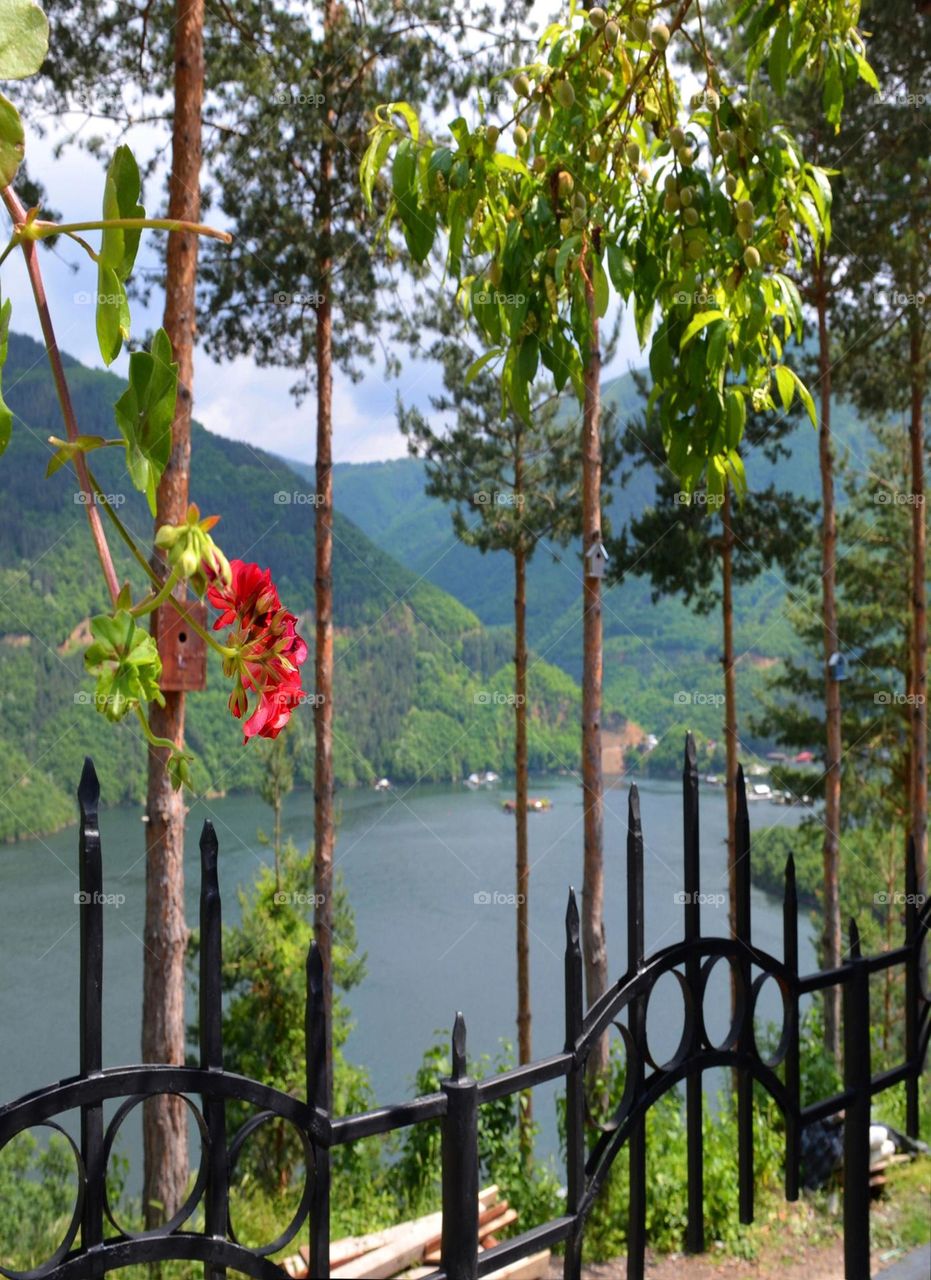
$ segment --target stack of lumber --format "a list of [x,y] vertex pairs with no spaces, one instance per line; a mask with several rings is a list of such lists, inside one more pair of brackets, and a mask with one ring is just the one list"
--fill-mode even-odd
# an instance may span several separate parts
[[[442,1214],[438,1212],[380,1231],[330,1242],[330,1271],[332,1280],[387,1280],[400,1275],[406,1280],[418,1280],[429,1275],[439,1266],[442,1225]],[[502,1233],[517,1220],[517,1213],[499,1195],[498,1186],[490,1186],[478,1195],[479,1250],[490,1248],[497,1244]],[[548,1269],[550,1250],[545,1250],[490,1274],[489,1280],[542,1280]],[[286,1259],[282,1265],[287,1275],[294,1280],[308,1280],[308,1250],[304,1246],[298,1255]]]

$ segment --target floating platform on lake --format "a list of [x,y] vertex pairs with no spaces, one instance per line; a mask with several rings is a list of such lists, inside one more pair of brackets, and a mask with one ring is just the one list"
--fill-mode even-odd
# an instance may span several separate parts
[[[527,801],[527,812],[545,812],[552,808],[552,801],[548,798],[536,798],[530,797]],[[513,799],[509,799],[504,801],[502,806],[504,811],[510,813],[515,813],[517,809],[517,802]]]

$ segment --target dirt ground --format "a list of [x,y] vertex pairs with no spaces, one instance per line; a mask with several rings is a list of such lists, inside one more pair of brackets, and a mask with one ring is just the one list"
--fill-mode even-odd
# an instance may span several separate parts
[[[708,1254],[697,1256],[670,1254],[652,1260],[648,1254],[646,1273],[647,1280],[776,1280],[844,1280],[842,1244],[839,1240],[831,1245],[801,1248],[794,1240],[783,1254],[775,1247],[767,1251],[765,1258],[751,1261]],[[622,1259],[609,1263],[583,1267],[583,1280],[626,1280],[626,1261]],[[878,1253],[873,1256],[873,1274],[892,1260]],[[561,1258],[550,1267],[550,1280],[562,1280]]]

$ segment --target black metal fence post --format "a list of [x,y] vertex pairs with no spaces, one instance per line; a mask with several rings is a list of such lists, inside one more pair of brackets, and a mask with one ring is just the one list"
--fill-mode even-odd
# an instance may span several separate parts
[[[628,973],[632,975],[642,969],[645,949],[644,906],[643,842],[639,796],[636,785],[631,785],[628,799],[627,870],[627,917]],[[629,1195],[627,1280],[643,1280],[645,1268],[646,1230],[646,1138],[645,1118],[641,1117],[632,1128],[628,1142],[629,1168]],[[639,1049],[645,1042],[646,1009],[644,999],[638,996],[629,1005],[629,1027],[632,1044]],[[633,1061],[628,1061],[627,1070],[633,1077],[633,1087],[638,1094],[643,1089],[645,1069],[642,1055],[638,1050]]]
[[[683,775],[683,799],[685,918],[684,934],[686,942],[693,944],[685,965],[686,982],[692,993],[699,989],[701,963],[697,950],[701,934],[698,772],[695,743],[692,734],[687,734]],[[688,1252],[699,1253],[704,1252],[703,1186],[703,1095],[701,1070],[688,1074],[686,1085],[686,1100],[688,1203],[686,1244]]]
[[[103,893],[102,859],[98,815],[100,788],[92,760],[86,757],[78,790],[80,811],[79,864],[80,969],[80,1073],[82,1077],[98,1075],[102,1070]],[[104,1212],[103,1195],[105,1181],[102,1103],[91,1103],[81,1107],[81,1152],[87,1179],[82,1218],[82,1246],[86,1252],[102,1245]]]
[[869,969],[861,955],[860,936],[856,921],[850,920],[850,964],[853,976],[844,984],[844,1086],[850,1097],[845,1110],[844,1127],[844,1250],[846,1280],[870,1280],[870,1226],[869,1217],[870,1195],[869,1162],[870,1152],[871,1070],[869,1003]]
[[[578,1215],[585,1187],[585,1059],[581,1056],[572,1062],[567,1075],[566,1098],[566,1117],[567,1213]],[[570,887],[565,921],[566,937],[565,960],[565,1052],[574,1054],[582,1028],[584,1006],[583,987],[583,967],[580,940],[580,924],[578,907],[574,889]],[[564,1262],[564,1280],[580,1280],[582,1251],[582,1223],[576,1217],[576,1223],[567,1241]]]
[[478,1255],[478,1202],[479,1180],[478,1119],[478,1083],[467,1075],[466,1026],[462,1013],[457,1011],[452,1034],[452,1074],[440,1084],[447,1101],[447,1111],[442,1123],[442,1228],[441,1265],[447,1280],[476,1280]]
[[[212,822],[204,821],[200,842],[201,865],[199,1011],[201,1065],[205,1070],[223,1072],[222,1022],[222,920],[218,873],[218,842]],[[226,1102],[219,1094],[204,1094],[201,1099],[209,1143],[208,1168],[204,1213],[204,1233],[215,1239],[227,1240],[229,1191],[229,1174],[226,1135]],[[226,1268],[206,1263],[204,1269],[205,1280],[226,1280]]]
[[[332,1089],[327,1066],[326,1043],[326,1020],[322,956],[315,940],[308,950],[306,978],[305,1034],[307,1066],[307,1099],[310,1106],[322,1111],[329,1117],[332,1110]],[[313,1177],[310,1218],[309,1273],[315,1280],[328,1280],[330,1273],[330,1152],[326,1146],[316,1142],[313,1146],[314,1156],[314,1169],[306,1174]]]
[[[740,946],[738,964],[745,1003],[744,1013],[738,1039],[738,1048],[743,1054],[752,1055],[755,1046],[751,992],[751,949],[752,943],[750,861],[750,833],[746,786],[742,766],[738,765],[736,781],[736,830],[734,879],[736,892],[735,915],[736,938]],[[752,1224],[754,1213],[753,1081],[752,1074],[746,1068],[737,1071],[738,1181],[739,1218],[742,1224]]]
[[785,1063],[785,1085],[789,1104],[785,1112],[786,1137],[785,1146],[785,1196],[788,1201],[797,1201],[799,1194],[800,1172],[800,1106],[800,1033],[798,979],[798,905],[794,857],[791,853],[786,862],[783,913],[783,958],[791,980],[791,990],[786,994],[785,1007],[787,1045]]
[[919,1041],[920,981],[921,949],[918,945],[919,891],[915,840],[913,836],[908,836],[906,861],[905,944],[911,950],[905,965],[905,1056],[912,1069],[905,1082],[906,1106],[906,1131],[909,1137],[916,1139],[920,1136],[919,1103],[919,1089],[921,1064],[918,1059]]

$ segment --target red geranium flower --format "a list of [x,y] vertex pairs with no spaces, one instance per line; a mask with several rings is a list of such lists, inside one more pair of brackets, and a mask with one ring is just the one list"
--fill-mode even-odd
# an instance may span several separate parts
[[[214,576],[207,592],[208,601],[221,611],[213,629],[232,627],[226,643],[233,652],[223,660],[225,673],[237,681],[228,701],[231,712],[239,720],[251,711],[244,724],[244,741],[255,735],[273,739],[285,727],[292,711],[303,697],[299,667],[307,657],[307,645],[296,629],[297,617],[283,608],[268,569],[262,570],[257,564],[234,560],[230,562],[230,580],[228,584]],[[250,706],[251,693],[257,694],[257,704]]]

